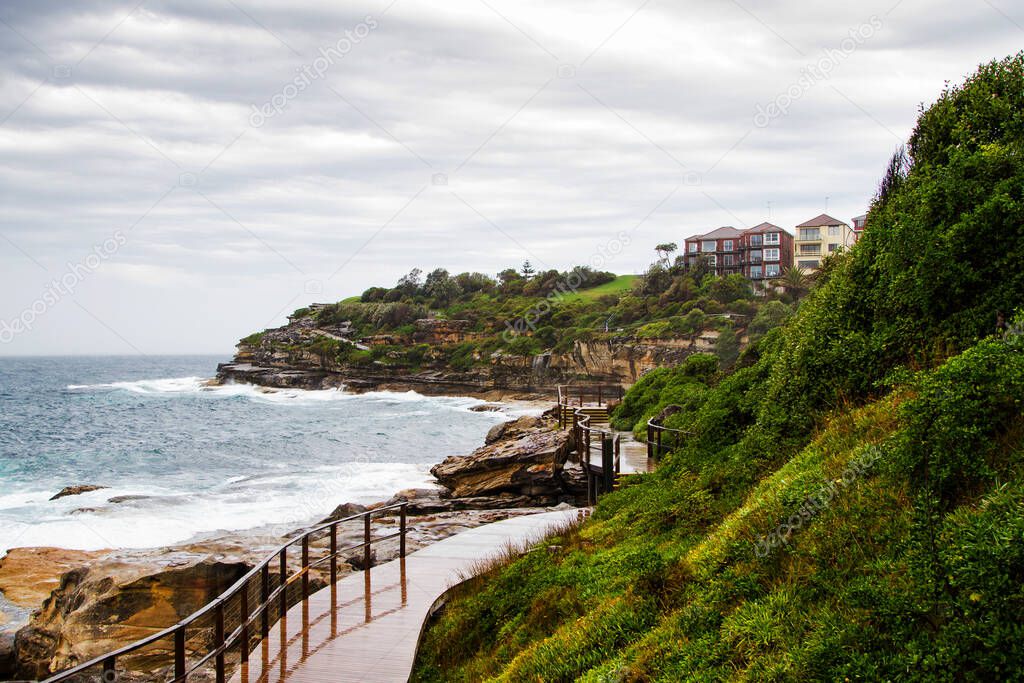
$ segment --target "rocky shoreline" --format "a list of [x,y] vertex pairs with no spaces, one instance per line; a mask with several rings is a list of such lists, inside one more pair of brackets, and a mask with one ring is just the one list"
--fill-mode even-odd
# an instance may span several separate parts
[[[283,542],[304,529],[269,527],[241,532],[208,534],[185,543],[157,549],[85,552],[55,548],[13,548],[0,562],[0,679],[37,679],[115,649],[176,622],[201,607],[237,580]],[[404,490],[370,508],[408,501],[410,518],[407,544],[410,552],[469,528],[515,516],[581,503],[586,493],[582,467],[572,461],[571,431],[560,431],[551,416],[524,417],[494,426],[483,445],[470,455],[449,457],[432,469],[439,488]],[[339,544],[344,547],[361,541],[362,523],[346,523],[340,526]],[[397,556],[397,540],[374,547],[374,562],[385,562]],[[325,520],[340,519],[369,509],[345,502]],[[350,572],[362,568],[362,556],[355,553],[341,566]],[[313,586],[326,585],[323,577],[313,576]],[[62,495],[76,495],[71,488]]]

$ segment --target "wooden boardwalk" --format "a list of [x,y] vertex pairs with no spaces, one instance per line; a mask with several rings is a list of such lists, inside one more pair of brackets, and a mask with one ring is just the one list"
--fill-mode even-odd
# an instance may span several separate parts
[[507,544],[538,541],[551,529],[579,517],[581,510],[569,510],[514,518],[468,530],[397,560],[373,568],[370,572],[353,573],[292,608],[231,678],[234,683],[322,682],[341,683],[407,682],[412,670],[422,628],[434,603],[479,561],[499,554]]

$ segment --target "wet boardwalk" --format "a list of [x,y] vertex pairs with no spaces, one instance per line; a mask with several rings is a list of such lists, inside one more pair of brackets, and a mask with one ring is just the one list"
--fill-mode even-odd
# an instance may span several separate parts
[[537,541],[553,528],[579,517],[580,510],[568,510],[509,519],[466,531],[397,560],[373,568],[370,572],[353,573],[292,608],[255,650],[231,679],[235,683],[322,682],[341,683],[406,682],[411,674],[420,634],[432,605],[480,560],[498,555],[507,544]]

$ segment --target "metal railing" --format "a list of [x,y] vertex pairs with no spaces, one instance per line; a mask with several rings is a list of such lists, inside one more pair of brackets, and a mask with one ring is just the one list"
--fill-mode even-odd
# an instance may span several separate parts
[[658,460],[665,454],[680,447],[686,437],[691,435],[689,431],[669,428],[655,422],[655,417],[647,422],[647,448],[648,458]]
[[[578,410],[574,413],[573,428],[576,450],[587,480],[587,500],[590,505],[596,504],[598,497],[614,490],[616,477],[621,472],[620,439],[609,431],[590,426],[592,416]],[[594,463],[595,450],[599,457],[599,464]]]
[[[247,663],[252,646],[268,636],[272,624],[282,619],[292,605],[310,598],[311,571],[329,563],[329,579],[332,586],[338,582],[338,559],[342,553],[361,550],[364,571],[371,572],[373,544],[399,538],[399,557],[406,557],[407,503],[402,502],[319,525],[283,544],[214,600],[176,624],[145,638],[45,679],[44,683],[98,681],[112,683],[119,679],[118,662],[135,659],[155,679],[183,682],[212,663],[217,683],[224,683],[227,673],[227,656],[237,645],[239,662]],[[363,542],[338,549],[338,530],[340,525],[359,520],[363,521]],[[399,531],[374,538],[371,532],[372,516],[392,516],[398,511]],[[296,571],[289,572],[289,548],[300,547],[301,563]],[[169,652],[173,652],[173,675],[167,662]],[[315,560],[311,559],[311,550],[325,553]],[[168,670],[162,675],[155,672],[162,667]],[[326,540],[327,548],[315,544]]]

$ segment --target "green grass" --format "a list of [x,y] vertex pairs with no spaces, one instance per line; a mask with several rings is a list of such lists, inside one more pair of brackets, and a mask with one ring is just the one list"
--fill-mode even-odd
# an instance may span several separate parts
[[355,295],[344,299],[339,303],[347,304],[358,303],[361,301],[361,297],[359,295]]
[[607,295],[620,295],[630,291],[639,276],[635,275],[619,275],[615,280],[590,289],[585,289],[565,296],[563,301],[568,302],[581,300],[586,301],[593,301]]

